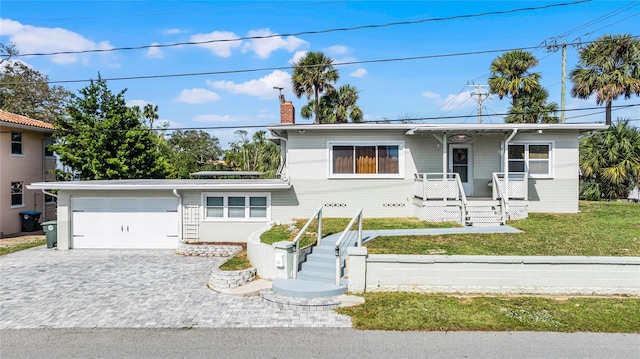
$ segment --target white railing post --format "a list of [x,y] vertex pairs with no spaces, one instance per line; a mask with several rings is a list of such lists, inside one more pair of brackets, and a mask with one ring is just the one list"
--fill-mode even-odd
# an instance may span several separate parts
[[[341,277],[342,261],[342,243],[348,234],[350,229],[354,226],[356,220],[358,219],[359,221],[357,237],[357,240],[360,246],[361,245],[362,239],[362,215],[363,209],[360,209],[357,214],[353,217],[339,238],[336,242],[335,247],[336,271],[335,283],[339,286]],[[347,246],[349,245],[349,241],[347,241]]]
[[318,218],[318,228],[317,232],[318,238],[318,243],[319,245],[322,231],[321,225],[322,217],[322,205],[316,211],[309,219],[303,227],[298,233],[296,237],[294,238],[293,243],[295,249],[294,258],[294,269],[292,275],[292,279],[297,279],[298,266],[299,256],[299,242],[302,237],[303,236],[314,219]]

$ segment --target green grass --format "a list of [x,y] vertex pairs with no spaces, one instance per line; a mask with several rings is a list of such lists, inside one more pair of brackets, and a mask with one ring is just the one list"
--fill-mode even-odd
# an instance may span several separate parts
[[46,242],[44,238],[40,239],[36,239],[28,242],[14,244],[12,245],[4,246],[0,247],[0,255],[3,255],[18,251],[27,249],[39,246],[44,245]]
[[640,204],[625,202],[580,202],[580,213],[572,214],[547,214],[531,213],[527,219],[507,223],[524,232],[517,234],[481,234],[426,236],[397,236],[379,237],[365,244],[371,254],[436,254],[459,255],[509,255],[586,256],[640,256]]
[[[421,221],[416,218],[363,218],[363,229],[368,230],[391,229],[422,228],[443,228],[460,227],[457,223],[450,222],[438,223]],[[291,240],[295,238],[297,233],[290,232],[288,225],[278,225],[263,233],[261,237],[261,242],[270,245],[278,241]],[[349,224],[351,218],[323,218],[322,222],[323,226],[322,231],[323,237],[344,231],[345,227]],[[315,220],[308,228],[309,233],[300,240],[301,248],[315,243],[316,237],[317,223]],[[294,226],[299,230],[305,225],[308,219],[294,219]]]
[[337,309],[339,313],[351,316],[354,328],[364,330],[429,331],[531,331],[640,333],[640,298],[580,298],[558,299],[534,297],[459,297],[411,293],[371,293],[364,295],[365,303],[357,306]]
[[230,271],[241,270],[251,268],[252,266],[247,256],[247,251],[244,249],[237,254],[219,267],[221,270]]

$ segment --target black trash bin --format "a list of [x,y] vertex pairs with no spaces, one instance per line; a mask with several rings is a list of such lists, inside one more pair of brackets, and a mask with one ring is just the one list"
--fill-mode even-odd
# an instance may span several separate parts
[[27,211],[21,212],[19,214],[21,218],[22,230],[24,232],[31,232],[35,231],[39,229],[38,223],[39,217],[40,219],[41,212],[33,211]]
[[43,222],[41,225],[44,233],[45,231],[47,248],[52,248],[57,247],[57,221],[53,220],[55,221],[51,221]]

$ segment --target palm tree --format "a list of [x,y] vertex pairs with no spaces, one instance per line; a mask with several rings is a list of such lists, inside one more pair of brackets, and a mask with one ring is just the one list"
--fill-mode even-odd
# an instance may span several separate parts
[[143,111],[143,117],[149,120],[149,128],[151,129],[153,126],[153,121],[159,118],[158,111],[158,107],[156,104],[155,106],[151,104],[145,104]]
[[[321,123],[339,123],[356,122],[362,122],[363,118],[363,113],[360,107],[356,103],[359,98],[359,92],[355,86],[349,85],[342,85],[338,90],[322,96],[319,102],[320,106],[319,113],[320,113]],[[311,99],[308,104],[301,109],[301,116],[306,119],[310,118],[315,111],[315,103]]]
[[612,101],[622,95],[628,100],[632,94],[640,95],[640,40],[628,35],[604,35],[594,42],[583,48],[579,51],[580,62],[569,75],[574,85],[571,91],[571,95],[585,100],[595,93],[597,105],[606,103],[606,124],[611,126],[611,119]]
[[315,123],[321,123],[320,108],[320,95],[323,93],[330,93],[335,90],[331,84],[336,82],[339,78],[338,71],[333,68],[333,59],[326,56],[321,52],[308,52],[305,56],[300,59],[294,66],[292,78],[292,88],[297,97],[300,98],[304,95],[310,100],[313,95],[314,101]]
[[539,73],[534,73],[530,72],[531,68],[537,66],[538,60],[529,52],[519,50],[515,50],[506,53],[498,57],[492,62],[490,67],[491,75],[488,81],[490,88],[490,92],[498,95],[500,99],[506,96],[510,96],[512,100],[512,107],[516,107],[518,96],[524,93],[532,92],[540,87],[539,81],[541,77]]
[[581,198],[592,200],[626,198],[630,190],[640,184],[640,129],[629,126],[629,120],[618,120],[616,124],[612,126],[607,130],[584,138],[580,141],[580,167],[583,179],[580,191]]
[[505,119],[505,123],[558,123],[558,117],[554,115],[558,110],[558,106],[555,102],[547,104],[548,91],[541,87],[531,92],[523,93],[518,97],[516,105],[510,109],[510,113]]

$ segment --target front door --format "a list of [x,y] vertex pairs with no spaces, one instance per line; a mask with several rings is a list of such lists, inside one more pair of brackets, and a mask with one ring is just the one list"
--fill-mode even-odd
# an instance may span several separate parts
[[464,191],[466,196],[472,196],[473,190],[472,145],[449,145],[449,172],[458,173],[460,177]]

